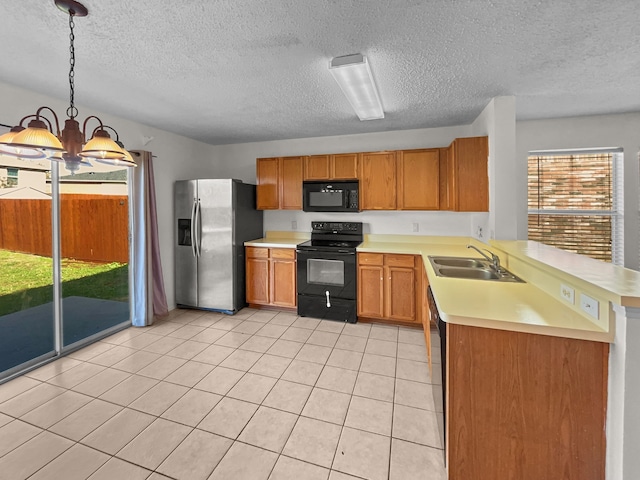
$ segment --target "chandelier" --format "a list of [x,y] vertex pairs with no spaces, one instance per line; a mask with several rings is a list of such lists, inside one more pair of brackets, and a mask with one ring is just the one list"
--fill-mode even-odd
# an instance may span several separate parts
[[[120,141],[117,132],[111,127],[107,126],[97,117],[92,115],[86,118],[80,131],[80,124],[76,119],[78,112],[74,102],[75,51],[74,44],[74,18],[88,15],[87,7],[74,0],[54,0],[55,5],[69,16],[70,42],[70,67],[69,72],[70,104],[66,112],[67,118],[61,132],[58,116],[50,107],[44,106],[37,109],[36,113],[26,116],[6,134],[0,136],[0,155],[7,155],[27,160],[39,160],[44,159],[64,163],[67,170],[75,173],[81,165],[92,166],[87,160],[94,160],[101,163],[131,167],[135,167],[136,163]],[[99,124],[91,131],[87,131],[89,120],[94,120]],[[112,140],[106,129],[113,131],[117,140]],[[87,142],[87,133],[91,134]],[[25,128],[24,123],[30,120]]]

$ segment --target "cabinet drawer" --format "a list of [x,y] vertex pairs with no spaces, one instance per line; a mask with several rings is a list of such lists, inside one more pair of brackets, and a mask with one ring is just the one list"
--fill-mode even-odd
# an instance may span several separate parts
[[407,267],[414,268],[414,255],[407,255],[385,254],[385,265],[390,266]]
[[270,252],[271,254],[271,258],[286,259],[295,259],[295,249],[291,248],[272,248]]
[[383,254],[371,253],[358,253],[358,263],[364,265],[383,265]]
[[246,247],[246,254],[247,258],[268,258],[269,254],[269,250],[268,248],[256,247]]

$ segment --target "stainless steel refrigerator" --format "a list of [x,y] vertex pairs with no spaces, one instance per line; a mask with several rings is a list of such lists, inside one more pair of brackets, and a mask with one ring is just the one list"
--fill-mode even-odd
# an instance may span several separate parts
[[244,242],[263,237],[263,212],[256,210],[256,186],[232,179],[201,179],[175,182],[175,215],[174,219],[175,237],[175,293],[178,306],[220,311],[231,313],[245,307],[245,267]]

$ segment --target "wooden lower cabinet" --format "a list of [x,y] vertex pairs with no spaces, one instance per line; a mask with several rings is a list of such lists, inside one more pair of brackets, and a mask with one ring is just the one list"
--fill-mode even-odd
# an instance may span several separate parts
[[358,302],[357,313],[359,317],[389,320],[399,323],[416,324],[422,324],[422,297],[420,293],[422,289],[421,256],[371,253],[358,253]]
[[357,315],[372,318],[384,318],[384,274],[382,265],[362,265],[358,264],[358,296]]
[[287,248],[246,247],[246,301],[251,305],[273,306],[295,308],[297,304],[296,281],[296,267],[295,250]]
[[607,402],[607,377],[609,345],[604,343],[467,326],[447,324],[447,449],[449,480],[491,480],[502,479],[535,480],[544,479],[605,480],[605,425]]

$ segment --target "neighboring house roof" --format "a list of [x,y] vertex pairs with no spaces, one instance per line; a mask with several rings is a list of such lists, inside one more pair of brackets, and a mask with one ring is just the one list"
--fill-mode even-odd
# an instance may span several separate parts
[[0,168],[18,168],[22,170],[42,171],[45,172],[51,170],[51,164],[49,160],[24,160],[17,158],[5,155],[0,155]]
[[45,199],[50,200],[51,196],[46,193],[31,187],[21,187],[19,188],[4,188],[0,189],[0,199]]
[[126,183],[127,179],[127,169],[104,172],[94,172],[94,171],[62,176],[60,178],[60,182],[88,183],[96,182],[99,183]]

